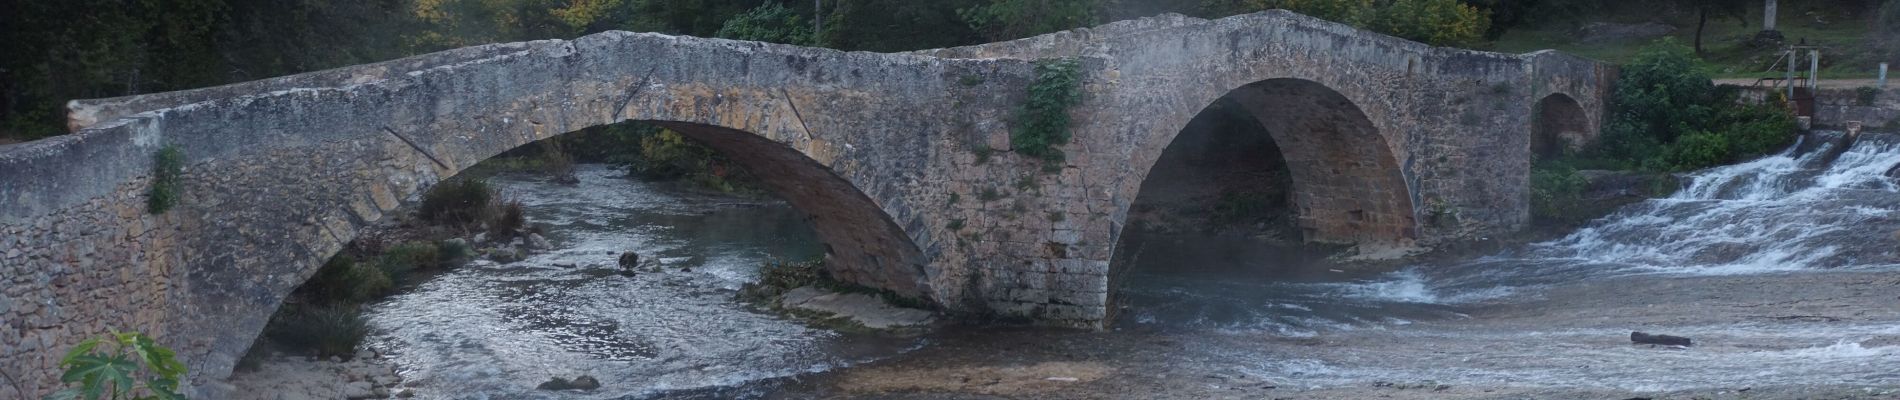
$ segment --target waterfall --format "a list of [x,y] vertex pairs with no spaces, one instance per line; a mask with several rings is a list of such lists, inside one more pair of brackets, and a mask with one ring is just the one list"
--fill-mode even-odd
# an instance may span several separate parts
[[1708,274],[1739,274],[1823,268],[1850,268],[1900,265],[1895,234],[1900,228],[1900,186],[1886,173],[1900,163],[1900,137],[1870,135],[1858,141],[1840,140],[1840,133],[1827,133],[1814,140],[1820,144],[1811,151],[1796,151],[1804,146],[1796,145],[1778,154],[1743,163],[1694,173],[1685,188],[1671,196],[1628,206],[1564,238],[1535,246],[1530,255],[1613,265],[1636,271]]

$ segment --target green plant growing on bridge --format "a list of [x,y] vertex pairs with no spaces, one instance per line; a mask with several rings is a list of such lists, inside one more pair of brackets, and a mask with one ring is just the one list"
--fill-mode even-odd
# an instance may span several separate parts
[[175,353],[144,334],[135,332],[115,333],[85,340],[69,351],[59,364],[63,370],[60,379],[63,384],[72,386],[44,397],[49,400],[98,399],[170,400],[187,398],[177,392],[180,379],[187,373],[187,367],[175,359]]
[[1015,152],[1028,156],[1039,158],[1048,163],[1059,163],[1065,160],[1065,154],[1057,147],[1068,142],[1072,136],[1070,130],[1072,122],[1069,109],[1081,101],[1079,62],[1072,59],[1041,60],[1035,65],[1036,78],[1028,89],[1028,100],[1021,112],[1019,124],[1011,136],[1011,143]]
[[163,214],[175,206],[179,200],[182,171],[184,160],[181,150],[174,146],[167,146],[154,153],[154,161],[153,180],[148,193],[148,212],[152,214]]

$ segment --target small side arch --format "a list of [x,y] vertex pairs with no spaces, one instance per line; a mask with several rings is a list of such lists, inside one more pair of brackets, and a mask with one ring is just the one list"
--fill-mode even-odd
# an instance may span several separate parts
[[1553,93],[1536,102],[1533,112],[1533,129],[1529,143],[1531,155],[1536,159],[1541,159],[1559,156],[1567,152],[1574,151],[1592,139],[1588,117],[1580,103],[1570,96],[1562,93]]

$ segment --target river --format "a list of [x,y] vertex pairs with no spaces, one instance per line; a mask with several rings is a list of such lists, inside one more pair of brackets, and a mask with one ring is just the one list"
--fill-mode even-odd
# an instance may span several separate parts
[[[706,196],[623,178],[603,167],[583,167],[579,186],[554,185],[520,175],[493,180],[527,205],[533,218],[551,224],[558,250],[509,265],[480,264],[439,276],[373,308],[376,347],[390,349],[406,380],[422,382],[426,395],[456,398],[796,398],[906,393],[905,398],[1254,398],[1286,395],[1305,398],[1596,397],[1666,394],[1893,398],[1900,388],[1900,189],[1885,173],[1900,162],[1900,139],[1871,135],[1842,153],[1828,145],[1694,173],[1685,191],[1623,208],[1562,238],[1473,259],[1370,272],[1341,271],[1291,249],[1262,248],[1239,238],[1142,237],[1117,321],[1104,333],[1030,328],[950,327],[920,339],[849,337],[750,310],[732,300],[732,292],[769,259],[810,257],[818,246],[796,212],[781,204]],[[658,256],[681,271],[619,278],[604,264],[625,249]],[[600,376],[606,388],[582,395],[532,391],[549,376]],[[1689,349],[1630,345],[1631,330],[1690,336],[1697,344]]]

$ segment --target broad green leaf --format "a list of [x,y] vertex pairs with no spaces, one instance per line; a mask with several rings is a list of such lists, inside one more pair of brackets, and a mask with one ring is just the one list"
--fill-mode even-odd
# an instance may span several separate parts
[[81,393],[79,389],[75,388],[70,388],[61,390],[48,395],[42,398],[42,400],[73,400],[78,398]]
[[102,343],[99,338],[90,338],[82,342],[69,351],[60,364],[63,367],[69,367],[75,358],[89,353]]
[[90,400],[97,400],[105,394],[105,388],[109,383],[117,392],[127,392],[134,385],[132,375],[137,367],[134,362],[121,356],[81,355],[73,359],[71,364],[62,376],[61,381],[69,383],[77,382],[82,384],[80,390],[83,398]]
[[175,359],[175,353],[171,350],[158,344],[151,338],[142,334],[134,334],[131,344],[133,351],[150,370],[162,377],[176,380],[186,373],[186,366]]

